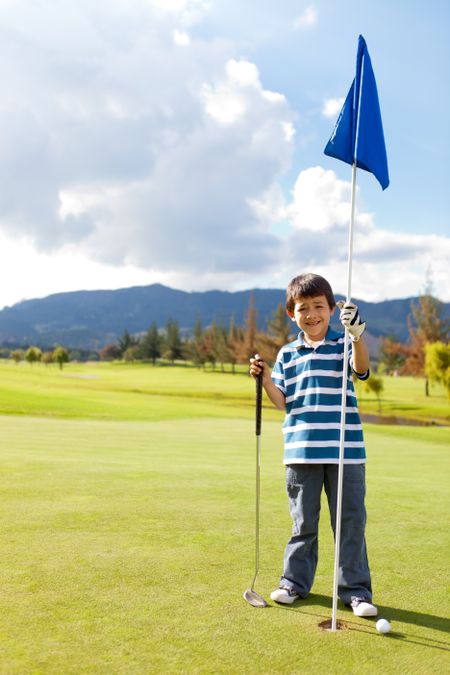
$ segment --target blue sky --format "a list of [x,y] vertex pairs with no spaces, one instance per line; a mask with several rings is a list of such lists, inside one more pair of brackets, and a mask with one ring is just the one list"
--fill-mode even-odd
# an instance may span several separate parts
[[322,154],[353,78],[358,34],[365,35],[378,85],[392,185],[383,193],[372,175],[359,171],[352,288],[353,296],[373,301],[419,294],[429,272],[437,295],[448,302],[449,230],[449,50],[450,6],[448,2],[320,0],[310,2],[263,0],[89,0],[30,3],[25,0],[0,0],[0,262],[5,280],[0,290],[0,307],[25,299],[68,290],[123,287],[157,282],[189,290],[284,287],[295,274],[312,270],[326,275],[337,292],[345,293],[351,168]]

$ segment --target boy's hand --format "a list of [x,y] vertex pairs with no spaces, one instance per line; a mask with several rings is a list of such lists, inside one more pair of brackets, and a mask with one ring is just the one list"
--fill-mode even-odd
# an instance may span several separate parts
[[268,396],[277,409],[285,411],[285,395],[277,387],[273,382],[271,378],[271,370],[267,363],[263,361],[259,354],[255,354],[254,358],[250,358],[250,374],[255,380],[258,376],[262,376],[262,384]]
[[366,327],[366,323],[361,321],[358,308],[354,303],[339,301],[337,305],[341,311],[340,314],[340,320],[343,326],[348,330],[350,337],[353,342],[359,341]]
[[261,358],[259,354],[255,354],[255,358],[250,358],[250,369],[249,371],[251,376],[256,379],[261,373],[264,377],[264,370],[269,367],[265,363]]

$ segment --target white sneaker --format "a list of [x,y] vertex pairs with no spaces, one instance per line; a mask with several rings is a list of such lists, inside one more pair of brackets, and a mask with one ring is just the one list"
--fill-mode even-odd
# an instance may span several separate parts
[[363,617],[370,617],[377,616],[378,611],[376,606],[365,600],[360,598],[353,598],[351,605],[353,612],[356,616]]
[[276,589],[272,592],[270,596],[273,601],[283,604],[292,604],[300,597],[296,591],[292,589],[285,587],[281,587]]

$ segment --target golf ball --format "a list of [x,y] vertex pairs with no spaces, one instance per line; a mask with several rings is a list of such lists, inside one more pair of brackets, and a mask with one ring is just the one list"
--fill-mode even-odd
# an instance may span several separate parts
[[391,628],[389,621],[385,619],[379,619],[376,623],[376,628],[379,633],[385,634],[389,632]]

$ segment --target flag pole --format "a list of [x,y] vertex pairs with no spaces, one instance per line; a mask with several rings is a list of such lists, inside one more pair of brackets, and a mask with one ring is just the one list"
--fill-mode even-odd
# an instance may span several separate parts
[[[345,424],[347,391],[348,369],[349,335],[346,327],[344,339],[343,374],[341,408],[341,418],[338,475],[336,515],[335,532],[335,548],[333,592],[331,632],[336,632],[337,628],[337,612],[338,590],[341,531],[342,501],[343,482],[345,435]],[[351,212],[348,245],[347,286],[346,302],[351,302],[352,261],[353,253],[353,238],[355,207],[356,177],[356,161],[353,161],[352,168],[351,207]]]

